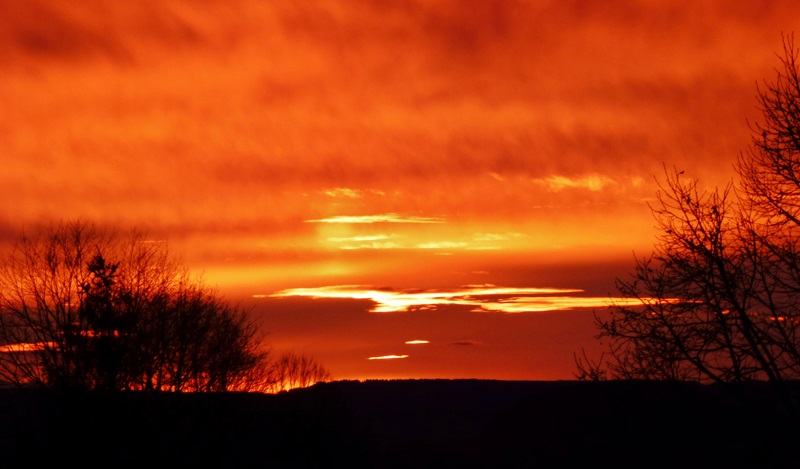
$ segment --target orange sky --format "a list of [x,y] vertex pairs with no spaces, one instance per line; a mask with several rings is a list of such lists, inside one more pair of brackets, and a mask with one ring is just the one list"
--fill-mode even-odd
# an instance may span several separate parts
[[409,377],[463,377],[520,379],[571,379],[574,371],[572,352],[595,346],[590,316],[599,299],[615,294],[614,279],[631,271],[634,251],[645,254],[653,243],[653,222],[647,207],[665,163],[714,186],[731,180],[735,158],[749,143],[747,120],[757,119],[756,83],[772,77],[782,37],[798,25],[800,6],[796,1],[599,2],[589,1],[336,1],[316,2],[105,0],[82,2],[0,0],[0,239],[8,243],[19,230],[58,219],[78,217],[117,227],[140,227],[165,240],[197,273],[258,316],[274,349],[307,352],[319,358],[336,378]]

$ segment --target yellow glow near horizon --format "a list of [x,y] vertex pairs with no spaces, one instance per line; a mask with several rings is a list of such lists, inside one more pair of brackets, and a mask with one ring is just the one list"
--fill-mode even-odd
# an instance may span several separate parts
[[[580,308],[605,307],[613,300],[620,302],[625,299],[613,299],[605,297],[584,297],[568,295],[583,292],[579,289],[551,288],[523,288],[501,287],[489,284],[483,285],[467,285],[457,289],[447,290],[399,290],[377,289],[359,285],[343,285],[312,288],[298,288],[281,290],[268,296],[276,298],[285,297],[298,297],[367,300],[374,302],[374,306],[369,311],[376,313],[392,313],[423,309],[432,309],[438,306],[454,305],[471,307],[474,312],[490,312],[513,313],[558,311]],[[555,294],[565,296],[551,296]]]
[[404,216],[393,213],[388,214],[353,216],[336,216],[320,219],[315,219],[307,220],[308,223],[333,223],[356,224],[392,223],[427,224],[438,224],[445,223],[444,219],[433,217],[426,217]]
[[[0,353],[19,353],[36,351],[40,351],[45,349],[47,345],[46,343],[14,343],[16,344],[11,344],[0,346]],[[51,347],[55,347],[55,343],[50,343],[49,346]]]

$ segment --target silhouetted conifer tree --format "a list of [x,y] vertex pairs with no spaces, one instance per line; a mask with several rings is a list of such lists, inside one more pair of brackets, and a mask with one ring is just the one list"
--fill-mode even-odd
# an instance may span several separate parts
[[66,222],[31,236],[24,235],[0,264],[0,379],[22,384],[97,390],[213,391],[244,390],[266,382],[268,353],[262,346],[259,331],[243,311],[226,303],[216,292],[192,277],[171,255],[164,243],[148,241],[140,232],[123,238],[81,222]]

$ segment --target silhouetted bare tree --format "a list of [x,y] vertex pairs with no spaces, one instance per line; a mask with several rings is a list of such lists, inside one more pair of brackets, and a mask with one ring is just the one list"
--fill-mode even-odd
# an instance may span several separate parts
[[291,352],[283,354],[271,364],[268,392],[276,392],[298,388],[302,388],[310,386],[319,382],[329,381],[331,378],[329,371],[324,367],[314,358],[303,354],[299,355]]
[[64,222],[36,235],[23,235],[0,265],[0,379],[20,384],[32,384],[58,388],[122,390],[197,391],[221,391],[244,388],[247,383],[267,380],[266,367],[268,354],[262,347],[257,328],[240,309],[229,305],[213,290],[192,277],[172,256],[164,243],[149,241],[140,232],[124,238],[82,222]]
[[702,190],[696,181],[684,176],[682,171],[666,171],[665,182],[660,185],[657,202],[651,207],[660,233],[652,255],[639,259],[632,278],[616,282],[625,300],[612,303],[609,317],[595,315],[601,338],[607,340],[609,358],[603,363],[592,363],[576,358],[581,379],[601,379],[600,367],[605,367],[612,378],[695,380],[703,382],[742,382],[755,379],[776,382],[800,378],[800,211],[800,72],[792,35],[784,38],[784,47],[775,81],[758,90],[763,122],[753,126],[753,145],[740,155],[736,167],[741,183],[710,191]]

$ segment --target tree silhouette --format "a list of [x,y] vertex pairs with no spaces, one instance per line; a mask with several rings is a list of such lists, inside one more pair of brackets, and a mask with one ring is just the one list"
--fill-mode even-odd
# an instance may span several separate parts
[[23,235],[0,265],[0,379],[20,384],[96,390],[215,391],[249,388],[255,382],[266,382],[268,357],[257,328],[242,310],[228,304],[213,290],[192,277],[173,257],[164,243],[149,241],[138,231],[124,238],[80,221],[56,224],[36,236]]
[[269,371],[270,375],[270,385],[268,389],[269,392],[276,392],[298,388],[302,388],[310,386],[317,383],[330,380],[331,376],[328,370],[324,367],[314,358],[306,355],[289,352],[283,354],[272,363]]
[[92,331],[90,336],[78,334],[74,335],[80,346],[76,357],[87,366],[85,372],[90,386],[97,389],[112,390],[117,389],[117,380],[121,373],[123,365],[122,361],[126,353],[125,349],[130,339],[130,326],[126,320],[122,299],[118,297],[116,289],[116,274],[119,264],[108,264],[101,254],[97,254],[87,263],[88,281],[79,288],[80,307],[78,313],[79,321],[84,324],[87,331]]
[[757,89],[763,122],[753,126],[753,144],[739,156],[735,167],[740,180],[720,189],[704,190],[682,171],[665,169],[665,180],[660,185],[656,203],[651,207],[659,233],[652,255],[637,259],[635,271],[628,279],[617,279],[617,286],[625,300],[612,303],[608,316],[595,315],[595,321],[600,330],[598,337],[606,341],[608,358],[601,364],[576,358],[579,378],[596,379],[606,376],[598,370],[603,366],[611,378],[677,380],[728,383],[762,380],[778,383],[800,378],[800,192],[800,70],[792,36],[785,36],[776,79]]

